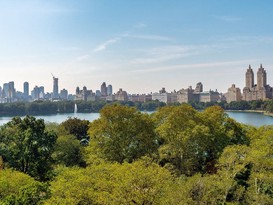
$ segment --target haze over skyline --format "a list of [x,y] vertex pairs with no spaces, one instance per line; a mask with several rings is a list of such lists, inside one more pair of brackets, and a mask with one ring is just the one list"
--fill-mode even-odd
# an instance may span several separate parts
[[141,0],[135,1],[117,0],[113,1],[105,0],[23,0],[0,0],[0,66],[1,70],[0,81],[1,86],[4,82],[14,81],[17,90],[23,90],[23,81],[29,81],[31,90],[35,85],[44,86],[46,91],[53,91],[51,72],[59,79],[59,89],[67,88],[70,93],[74,93],[77,86],[81,87],[85,86],[89,89],[99,89],[102,82],[112,84],[115,92],[121,87],[129,93],[146,93],[155,92],[164,87],[167,91],[178,90],[202,82],[205,90],[216,89],[224,93],[233,83],[242,89],[245,83],[244,74],[250,63],[255,73],[261,62],[268,73],[268,84],[273,85],[273,37],[272,14],[273,2],[269,0],[260,1],[254,0],[212,0],[208,1],[200,0],[191,1],[179,0]]

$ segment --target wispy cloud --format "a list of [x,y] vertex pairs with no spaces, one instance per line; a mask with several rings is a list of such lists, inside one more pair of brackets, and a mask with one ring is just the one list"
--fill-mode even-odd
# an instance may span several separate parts
[[147,24],[143,23],[139,23],[135,25],[134,28],[140,29],[143,28],[147,27]]
[[142,35],[130,34],[126,34],[128,35],[124,35],[124,37],[133,38],[146,40],[161,41],[169,41],[174,40],[170,38],[165,36],[155,35]]
[[84,60],[90,57],[90,55],[86,54],[84,55],[83,55],[76,57],[75,61],[79,62]]
[[146,50],[141,51],[144,55],[143,57],[134,59],[131,62],[131,64],[143,64],[141,65],[156,63],[160,63],[181,58],[190,56],[197,55],[205,50],[211,49],[212,46],[200,45],[202,46],[189,46],[174,45],[170,46],[165,46],[153,48]]
[[59,13],[71,13],[80,12],[81,10],[69,8],[40,8],[32,11],[35,11],[33,12],[46,13],[50,14]]
[[120,41],[125,38],[131,38],[147,40],[160,41],[171,41],[172,39],[168,37],[156,35],[139,35],[131,34],[127,32],[123,34],[118,37],[116,37],[106,41],[99,45],[94,49],[93,48],[93,52],[97,52],[105,50],[107,47]]
[[93,52],[97,52],[105,50],[107,47],[120,41],[126,38],[130,39],[138,39],[154,41],[172,41],[173,39],[169,37],[158,35],[148,34],[135,34],[135,29],[141,29],[147,27],[147,25],[143,23],[139,23],[131,27],[134,28],[130,30],[109,40],[106,41],[99,45],[94,49],[93,48]]
[[152,67],[142,69],[132,70],[132,72],[142,73],[153,72],[165,71],[176,70],[190,69],[201,68],[210,68],[215,67],[232,66],[244,64],[249,64],[249,63],[254,61],[252,58],[251,60],[247,60],[231,61],[219,62],[207,63],[189,64],[182,64],[166,66],[156,67]]
[[218,41],[221,42],[228,43],[230,45],[240,44],[241,45],[246,45],[258,43],[273,43],[273,36],[229,36],[231,37],[219,38]]
[[122,39],[120,37],[116,37],[116,38],[111,39],[104,42],[96,47],[93,51],[93,52],[97,52],[105,50],[107,47],[111,45],[116,43]]
[[242,20],[242,18],[234,16],[214,16],[218,19],[226,22],[237,22]]

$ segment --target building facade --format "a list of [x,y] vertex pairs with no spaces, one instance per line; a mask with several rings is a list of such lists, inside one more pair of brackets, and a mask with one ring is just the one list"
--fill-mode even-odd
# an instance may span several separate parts
[[267,78],[266,71],[262,66],[262,64],[261,64],[259,70],[258,68],[257,77],[257,84],[254,84],[254,73],[250,65],[246,72],[245,79],[245,86],[243,90],[243,100],[247,101],[260,100],[272,99],[273,90],[271,86],[270,88],[270,85],[267,85]]
[[96,96],[94,92],[92,90],[88,90],[86,86],[85,85],[81,91],[79,87],[76,88],[76,94],[74,98],[74,100],[92,101],[95,101],[96,100]]
[[187,103],[191,101],[195,101],[196,99],[195,90],[192,89],[192,86],[188,86],[190,87],[186,89],[183,89],[183,88],[177,92],[177,101],[180,103]]
[[114,99],[118,101],[128,101],[128,95],[126,91],[124,91],[120,88],[118,92],[115,94],[115,98]]
[[107,88],[107,96],[111,96],[113,94],[113,90],[112,85],[108,85]]
[[29,95],[29,83],[28,82],[24,82],[23,86],[24,90],[24,97],[27,99]]
[[233,101],[240,101],[242,100],[242,96],[240,88],[236,87],[235,84],[231,84],[233,85],[229,88],[228,87],[228,91],[225,95],[225,96],[227,103],[229,103]]
[[174,103],[177,102],[177,94],[176,92],[172,92],[170,93],[166,92],[165,88],[163,88],[157,93],[153,93],[152,96],[152,100],[157,100],[161,102],[168,103],[166,104],[170,103]]
[[59,79],[53,76],[53,92],[52,99],[58,99],[59,97],[58,81],[58,80]]
[[101,96],[107,96],[107,87],[105,82],[103,82],[101,86]]
[[196,85],[195,89],[192,88],[192,86],[188,86],[190,87],[186,89],[182,89],[177,92],[177,101],[180,103],[199,102],[216,102],[221,101],[221,95],[217,90],[215,91],[210,90],[208,91],[203,91],[203,84],[200,82],[199,81]]

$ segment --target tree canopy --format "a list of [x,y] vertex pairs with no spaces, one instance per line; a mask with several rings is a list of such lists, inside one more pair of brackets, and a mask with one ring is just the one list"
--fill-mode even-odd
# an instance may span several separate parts
[[[117,204],[165,205],[204,204],[264,204],[273,204],[273,126],[253,127],[241,124],[230,118],[220,106],[211,106],[202,111],[198,111],[189,105],[167,106],[161,108],[153,114],[149,115],[141,112],[134,108],[117,104],[105,107],[101,110],[100,118],[88,124],[76,119],[68,119],[67,128],[62,124],[50,123],[46,124],[41,120],[28,116],[24,118],[16,118],[0,128],[0,204],[94,204],[98,205]],[[82,145],[77,137],[83,135],[81,131],[86,130],[86,124],[91,143]],[[261,105],[257,102],[252,104],[253,107]]]
[[45,131],[45,125],[43,119],[37,119],[31,116],[27,116],[23,118],[16,117],[6,124],[0,129],[0,154],[3,158],[7,166],[28,174],[38,179],[43,180],[47,179],[49,172],[51,164],[51,155],[53,151],[54,146],[57,137],[55,133]]
[[89,133],[90,137],[91,145],[101,156],[103,158],[110,161],[115,161],[121,163],[125,161],[130,162],[141,157],[145,155],[151,155],[155,153],[157,149],[158,145],[157,136],[154,130],[154,124],[152,120],[148,114],[142,113],[135,108],[134,107],[130,107],[118,105],[113,105],[111,106],[107,106],[102,109],[100,113],[100,118],[94,121],[90,124]]

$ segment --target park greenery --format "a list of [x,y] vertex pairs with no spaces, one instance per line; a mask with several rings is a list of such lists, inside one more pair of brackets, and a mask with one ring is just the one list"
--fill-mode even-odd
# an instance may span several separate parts
[[[22,118],[16,117],[6,124],[0,127],[0,204],[16,204],[20,205],[43,204],[75,204],[82,205],[86,204],[105,205],[109,204],[168,205],[191,204],[195,205],[218,204],[265,204],[273,204],[273,126],[254,127],[247,125],[241,124],[230,118],[219,105],[209,106],[200,112],[188,104],[161,106],[155,112],[149,115],[130,105],[110,104],[100,109],[100,118],[92,122],[71,117],[61,124],[49,123],[31,116],[27,116]],[[269,106],[271,102],[256,102],[255,107]]]
[[[136,108],[141,111],[154,111],[158,109],[167,105],[166,103],[157,101],[138,102],[126,101],[116,101],[112,102],[111,101],[100,101],[43,101],[25,102],[3,103],[0,104],[0,116],[14,116],[37,115],[45,115],[61,113],[73,113],[75,108],[75,104],[77,104],[77,111],[80,113],[84,113],[99,112],[104,106],[117,104]],[[273,113],[273,100],[268,100],[264,101],[260,100],[254,101],[241,101],[226,103],[228,102],[200,102],[192,101],[187,104],[191,105],[194,109],[203,110],[208,107],[217,105],[226,110],[244,110],[261,111],[269,113]],[[167,104],[170,105],[178,106],[182,104],[176,102],[176,103]]]

